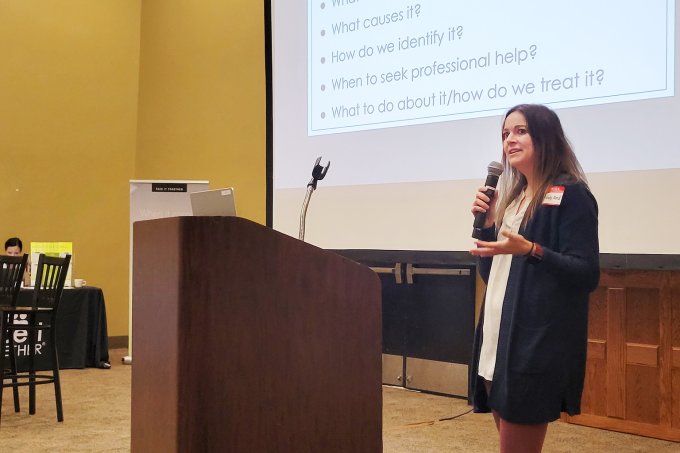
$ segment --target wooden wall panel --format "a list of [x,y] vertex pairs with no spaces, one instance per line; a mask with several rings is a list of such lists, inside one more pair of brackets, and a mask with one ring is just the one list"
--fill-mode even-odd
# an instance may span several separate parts
[[680,369],[672,369],[672,380],[671,384],[673,391],[672,390],[671,413],[671,427],[676,430],[680,430],[680,399],[678,396],[678,389],[680,389]]
[[602,274],[599,287],[590,297],[588,337],[588,355],[585,386],[583,394],[582,415],[562,418],[568,422],[671,440],[680,442],[680,271],[644,271],[604,270]]
[[680,430],[680,272],[672,272],[670,278],[669,305],[668,312],[670,313],[669,340],[671,344],[670,358],[671,378],[670,387],[671,400],[670,405],[671,409],[671,426],[673,429]]
[[606,388],[607,371],[606,367],[607,327],[607,289],[599,286],[592,294],[590,298],[590,306],[588,324],[588,343],[585,384],[582,399],[582,412],[589,413],[605,416],[607,399]]
[[658,288],[626,288],[626,331],[625,336],[627,342],[658,345],[660,336],[660,292]]
[[626,397],[626,419],[655,425],[660,423],[660,379],[661,375],[658,365],[658,351],[660,335],[660,288],[632,287],[632,285],[646,286],[658,283],[656,277],[643,281],[636,275],[627,282],[625,319],[626,375],[625,391]]
[[672,378],[672,315],[671,304],[672,306],[671,272],[664,272],[664,278],[661,285],[660,298],[659,324],[660,328],[659,351],[658,355],[660,376],[660,426],[669,431],[673,429],[672,418],[673,391]]
[[659,424],[660,420],[659,410],[660,406],[659,377],[659,372],[658,368],[642,366],[630,365],[627,368],[625,387],[626,401],[626,414],[625,419],[655,425]]
[[589,304],[588,335],[588,340],[606,340],[607,336],[607,315],[606,317],[607,303],[606,299],[607,295],[607,291],[606,288],[600,286],[591,294]]
[[607,317],[608,321],[607,336],[607,353],[606,368],[607,372],[606,387],[607,391],[606,416],[611,417],[625,419],[625,393],[626,389],[625,382],[625,321],[626,317],[625,290],[621,288],[609,288],[607,302]]
[[[597,359],[589,358],[587,362],[584,390],[582,396],[582,412],[602,416],[606,416],[607,402],[607,388],[606,381],[607,375],[606,370],[606,363],[604,359]],[[678,375],[680,379],[680,373]]]

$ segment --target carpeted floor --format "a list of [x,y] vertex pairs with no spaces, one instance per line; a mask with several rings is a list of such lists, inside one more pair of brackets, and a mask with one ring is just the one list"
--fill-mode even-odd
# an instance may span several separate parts
[[[11,391],[4,390],[0,436],[0,452],[128,452],[130,444],[130,395],[131,367],[121,363],[125,350],[111,350],[112,369],[63,370],[62,374],[65,422],[57,424],[52,386],[38,386],[37,415],[28,416],[26,389],[22,390],[22,413],[13,413]],[[497,436],[491,416],[484,414],[471,414],[465,400],[409,391],[400,388],[384,387],[383,428],[384,453],[443,452],[494,452],[498,450]],[[680,444],[557,422],[550,425],[544,453],[598,452],[637,453],[648,452],[661,453],[680,452]]]
[[108,370],[91,368],[79,370],[61,370],[64,423],[57,423],[53,386],[43,385],[37,387],[36,415],[28,415],[28,391],[25,387],[21,389],[21,413],[14,413],[11,389],[4,389],[0,427],[0,452],[130,452],[130,397],[131,367],[120,362],[127,350],[110,350],[112,368]]
[[[468,413],[470,407],[465,400],[414,392],[398,388],[383,387],[383,445],[385,453],[442,452],[490,453],[498,451],[498,435],[491,415]],[[602,430],[559,422],[550,424],[543,452],[548,453],[603,453],[607,452],[624,453],[637,453],[650,452],[661,453],[680,452],[680,444],[637,436]]]

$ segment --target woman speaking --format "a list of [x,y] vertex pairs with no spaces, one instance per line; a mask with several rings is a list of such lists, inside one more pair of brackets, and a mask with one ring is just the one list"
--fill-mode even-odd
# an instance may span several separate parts
[[559,418],[562,411],[574,415],[579,413],[585,373],[588,301],[599,280],[598,208],[578,161],[564,133],[559,119],[553,111],[543,105],[518,105],[507,112],[502,126],[503,168],[499,189],[488,197],[488,187],[480,187],[472,207],[472,214],[485,213],[486,219],[480,237],[471,253],[479,258],[479,272],[487,286],[482,312],[475,336],[471,380],[474,412],[492,412],[500,435],[500,452],[541,452],[548,423]]

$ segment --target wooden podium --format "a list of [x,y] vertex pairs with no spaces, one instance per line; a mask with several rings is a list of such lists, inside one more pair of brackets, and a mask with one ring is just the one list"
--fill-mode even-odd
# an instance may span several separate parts
[[311,452],[382,452],[381,325],[380,280],[369,268],[244,219],[232,217],[176,217],[134,223],[133,340],[131,443],[132,452]]

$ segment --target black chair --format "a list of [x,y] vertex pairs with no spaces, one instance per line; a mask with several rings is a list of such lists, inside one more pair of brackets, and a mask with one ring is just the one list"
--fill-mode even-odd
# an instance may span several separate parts
[[[0,256],[0,313],[6,308],[11,308],[15,306],[18,297],[26,266],[28,255],[23,253],[23,256]],[[15,411],[19,412],[19,397],[18,390],[15,386],[13,389]],[[8,352],[5,347],[6,343],[4,341],[0,343],[3,347],[0,350],[0,362]],[[11,365],[10,369],[16,369],[15,356],[10,354]],[[1,332],[5,316],[0,317],[0,330]],[[4,370],[4,364],[2,364],[2,369]]]
[[[31,306],[23,307],[17,306],[15,298],[11,306],[3,307],[0,334],[0,344],[9,344],[10,370],[5,372],[4,361],[4,354],[0,354],[0,369],[2,373],[2,386],[0,386],[0,412],[2,407],[2,389],[12,386],[15,396],[19,386],[29,386],[29,414],[35,414],[35,385],[54,383],[57,419],[61,423],[63,418],[56,339],[56,316],[70,262],[71,256],[67,255],[63,258],[46,256],[41,254],[38,261],[35,284]],[[28,371],[18,371],[16,364],[16,359],[14,335],[15,331],[28,331],[29,356]],[[39,336],[49,333],[49,340],[43,346],[43,351],[51,356],[53,369],[36,375],[34,354]],[[15,398],[15,411],[19,411],[18,398]],[[20,319],[21,323],[15,323],[14,319]]]

